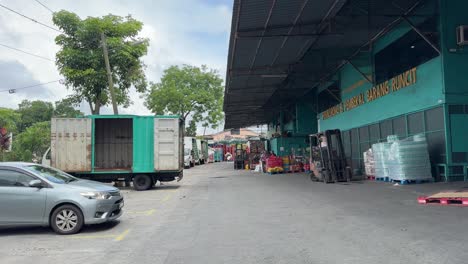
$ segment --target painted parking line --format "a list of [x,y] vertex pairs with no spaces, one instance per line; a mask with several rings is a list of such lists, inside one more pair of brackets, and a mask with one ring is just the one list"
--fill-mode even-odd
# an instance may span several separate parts
[[70,236],[70,238],[77,239],[90,239],[107,238],[115,238],[116,236],[117,235],[110,234],[108,235],[80,235]]
[[170,199],[172,196],[172,194],[177,192],[179,190],[170,190],[168,194],[162,199],[162,202],[166,202],[166,201],[170,200]]
[[114,241],[122,241],[127,235],[130,231],[130,229],[128,229],[126,230],[115,238]]
[[139,211],[127,211],[124,213],[129,214],[144,215],[148,216],[153,215],[156,211],[156,209],[149,209],[151,210]]
[[150,209],[152,210],[148,210],[146,213],[147,216],[154,214],[155,211],[156,213],[156,210],[154,209]]
[[167,194],[162,200],[164,202],[168,201],[171,197],[171,194]]
[[115,240],[113,241],[122,241],[127,236],[130,231],[130,229],[128,229],[123,232],[119,234],[115,234],[91,235],[80,235],[70,236],[70,238],[75,239],[99,239],[110,238]]

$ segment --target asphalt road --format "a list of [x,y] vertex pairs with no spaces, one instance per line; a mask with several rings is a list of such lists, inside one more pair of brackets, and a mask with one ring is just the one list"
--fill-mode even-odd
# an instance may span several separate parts
[[466,246],[468,235],[468,207],[417,205],[416,196],[440,190],[466,187],[468,183],[446,184],[441,183],[398,186],[380,182],[356,182],[348,184],[325,184],[311,182],[305,174],[287,174],[271,175],[242,171],[234,171],[231,163],[215,163],[186,170],[183,182],[167,184],[145,192],[123,190],[126,200],[125,213],[118,222],[87,227],[80,234],[69,236],[58,236],[47,228],[18,228],[0,229],[0,263],[16,264],[31,263],[37,264],[64,263],[70,264],[87,263],[166,263],[170,264],[183,263],[219,264],[224,263],[341,263],[413,263],[467,263],[468,257]]

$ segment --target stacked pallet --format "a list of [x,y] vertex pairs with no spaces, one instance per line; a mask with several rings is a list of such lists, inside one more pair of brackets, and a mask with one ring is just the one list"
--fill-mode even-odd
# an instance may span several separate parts
[[387,142],[374,144],[372,146],[372,150],[374,159],[375,171],[375,176],[376,180],[401,182],[403,184],[414,182],[418,183],[423,182],[431,182],[432,180],[430,162],[426,139],[424,134],[419,134],[399,141],[397,136],[393,135],[387,137]]
[[425,134],[420,134],[405,139],[393,142],[390,147],[388,154],[387,166],[388,166],[390,177],[393,181],[411,181],[430,180],[432,179],[431,172],[431,167]]
[[373,144],[372,149],[374,161],[374,165],[375,177],[377,179],[384,179],[389,177],[389,174],[387,162],[388,152],[391,143],[387,143],[382,143]]
[[421,204],[430,204],[447,205],[451,205],[468,206],[468,192],[464,191],[446,191],[427,196],[422,196],[418,197],[418,202]]
[[370,149],[363,153],[365,172],[365,173],[368,179],[375,179],[375,164],[374,155],[371,147]]

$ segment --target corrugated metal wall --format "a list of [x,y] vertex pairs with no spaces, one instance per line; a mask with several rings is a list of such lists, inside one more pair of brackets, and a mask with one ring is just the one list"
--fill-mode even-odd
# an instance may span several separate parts
[[87,172],[91,171],[91,124],[91,120],[86,118],[53,118],[51,122],[51,166],[69,172]]
[[154,146],[154,135],[153,131],[154,127],[154,117],[150,116],[135,116],[133,119],[133,137],[134,135],[133,150],[134,157],[133,164],[133,173],[145,173],[154,171],[154,154],[153,150]]
[[181,121],[177,118],[156,118],[154,124],[154,160],[155,170],[160,171],[176,171],[181,169],[183,165],[183,126],[180,125]]
[[120,118],[118,119],[95,119],[95,140],[94,144],[95,150],[95,163],[94,161],[95,170],[110,169],[118,169],[129,170],[132,168],[133,158],[133,120],[129,118]]
[[362,170],[363,166],[363,152],[368,150],[374,144],[380,142],[386,142],[388,135],[398,135],[401,139],[421,133],[426,134],[427,143],[432,165],[438,164],[446,162],[445,144],[445,135],[443,107],[440,106],[422,111],[407,114],[390,119],[383,120],[379,122],[347,130],[342,132],[343,143],[345,151],[349,164],[351,164],[353,169]]

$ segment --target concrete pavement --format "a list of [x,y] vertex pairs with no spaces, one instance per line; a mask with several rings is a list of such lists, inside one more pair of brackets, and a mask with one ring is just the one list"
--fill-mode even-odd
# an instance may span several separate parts
[[204,263],[421,263],[466,263],[468,256],[464,246],[467,236],[468,208],[445,206],[426,206],[417,204],[417,196],[445,189],[462,188],[468,185],[464,183],[448,184],[443,183],[397,186],[380,182],[361,182],[330,184],[311,182],[305,174],[284,174],[272,175],[241,171],[233,171],[233,163],[216,163],[196,167],[186,171],[182,182],[166,184],[149,191],[139,192],[124,190],[126,202],[125,213],[118,223],[87,227],[81,234],[70,236],[58,236],[46,228],[13,228],[0,230],[0,263],[32,263],[36,264],[61,262],[72,263]]

